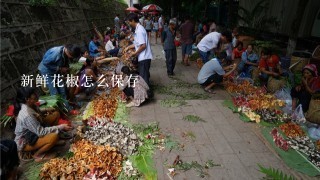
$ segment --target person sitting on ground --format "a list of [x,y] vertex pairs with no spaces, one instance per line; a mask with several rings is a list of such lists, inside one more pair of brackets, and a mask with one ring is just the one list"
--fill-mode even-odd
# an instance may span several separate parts
[[232,60],[235,61],[240,60],[242,56],[242,54],[245,50],[245,48],[243,48],[243,43],[240,41],[238,41],[236,47],[233,49],[232,54]]
[[267,80],[268,82],[269,77],[279,78],[282,74],[282,69],[281,69],[279,57],[276,55],[272,55],[271,51],[268,49],[265,50],[261,52],[262,55],[259,64],[260,75],[259,77],[263,84],[266,84]]
[[106,50],[111,56],[116,57],[118,56],[119,48],[116,48],[113,43],[115,42],[115,38],[112,36],[106,44],[105,47]]
[[104,34],[105,34],[104,39],[104,43],[107,43],[110,39],[111,31],[110,27],[108,27]]
[[244,76],[247,77],[252,77],[252,73],[254,69],[258,67],[259,63],[258,62],[259,58],[257,54],[253,51],[253,45],[251,44],[249,44],[246,51],[242,53],[241,60],[238,66],[238,74],[244,73]]
[[125,23],[127,22],[123,22],[121,26],[121,31],[126,31],[128,28],[127,24]]
[[36,162],[39,162],[50,159],[55,157],[57,155],[54,153],[47,153],[56,145],[63,145],[66,143],[63,141],[59,141],[58,133],[62,130],[68,131],[72,129],[69,125],[63,124],[56,126],[46,127],[42,127],[36,116],[37,112],[33,108],[38,100],[38,96],[36,92],[35,88],[27,87],[23,87],[18,90],[17,95],[15,106],[15,115],[17,116],[15,132],[15,141],[18,147],[18,151],[30,152],[35,151],[33,156]]
[[217,48],[219,43],[226,43],[231,41],[231,32],[227,31],[221,32],[223,33],[213,32],[208,34],[201,40],[197,46],[201,58],[204,64],[207,62],[210,56],[211,50],[214,50],[212,49]]
[[[198,82],[202,87],[203,85],[204,90],[209,93],[215,94],[212,90],[213,87],[217,84],[221,83],[223,80],[223,78],[228,77],[236,68],[236,64],[231,65],[223,68],[220,63],[220,61],[222,61],[226,58],[226,54],[227,53],[223,52],[219,54],[218,58],[214,58],[209,61],[205,64],[203,65],[198,75]],[[225,70],[230,70],[227,74],[225,71]]]
[[96,90],[98,83],[99,82],[103,81],[103,78],[107,75],[111,75],[109,74],[101,75],[100,78],[97,71],[95,71],[95,69],[98,63],[95,61],[92,62],[91,60],[87,59],[86,60],[86,61],[80,70],[79,77],[79,85],[80,86],[76,87],[74,94],[76,95],[82,92],[85,92],[87,96],[88,96],[94,92]]
[[123,66],[121,69],[121,74],[124,79],[123,82],[122,86],[120,86],[120,90],[122,90],[125,94],[128,97],[132,99],[133,99],[130,103],[126,105],[127,107],[138,106],[139,106],[148,99],[148,95],[147,91],[149,90],[149,87],[142,77],[136,74],[132,74],[128,66]]
[[103,55],[105,51],[105,50],[100,47],[101,46],[98,40],[99,40],[98,37],[94,36],[93,37],[92,35],[91,40],[89,44],[89,55],[92,57],[96,58]]
[[292,105],[292,110],[294,111],[298,105],[299,104],[301,104],[304,112],[307,112],[309,108],[309,104],[311,100],[312,95],[315,93],[320,91],[320,78],[318,75],[318,73],[316,65],[312,64],[308,64],[303,68],[302,72],[303,74],[302,83],[291,89]]
[[239,35],[238,28],[237,27],[233,29],[232,34],[232,44],[234,48],[237,46],[238,39]]
[[17,177],[18,171],[18,167],[20,163],[20,160],[18,154],[17,148],[17,144],[12,140],[1,140],[0,144],[1,154],[0,152],[1,160],[0,179],[3,180],[8,179],[6,180],[11,180],[20,179]]

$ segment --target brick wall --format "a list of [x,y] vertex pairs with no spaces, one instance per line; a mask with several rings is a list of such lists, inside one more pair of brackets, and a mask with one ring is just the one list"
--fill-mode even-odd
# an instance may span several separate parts
[[1,103],[15,96],[16,90],[20,85],[21,74],[33,74],[37,73],[37,67],[45,51],[51,47],[68,43],[74,43],[82,46],[89,41],[90,36],[92,33],[92,27],[91,22],[95,23],[102,34],[108,25],[110,27],[114,26],[113,21],[115,14],[119,13],[121,17],[124,17],[124,10],[127,6],[114,0],[57,0],[53,6],[44,7],[34,6],[28,3],[28,0],[9,0],[5,1],[1,0],[1,5],[1,70]]

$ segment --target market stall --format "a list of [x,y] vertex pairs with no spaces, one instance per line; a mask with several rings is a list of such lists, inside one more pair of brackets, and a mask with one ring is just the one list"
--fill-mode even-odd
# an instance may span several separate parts
[[286,94],[285,90],[281,90],[275,94],[270,94],[263,88],[254,86],[250,79],[229,79],[225,84],[227,90],[233,99],[224,101],[224,105],[230,108],[235,113],[240,113],[240,119],[246,122],[255,122],[261,124],[261,132],[264,137],[271,145],[288,166],[302,173],[312,176],[316,176],[320,175],[320,151],[319,142],[308,137],[307,129],[305,125],[305,118],[297,116],[296,112],[288,113],[288,104],[291,109],[291,105],[287,98],[280,98]]

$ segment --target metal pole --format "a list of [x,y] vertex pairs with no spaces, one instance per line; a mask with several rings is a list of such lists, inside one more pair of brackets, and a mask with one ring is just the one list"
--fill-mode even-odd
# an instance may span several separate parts
[[130,7],[133,7],[133,0],[130,0]]

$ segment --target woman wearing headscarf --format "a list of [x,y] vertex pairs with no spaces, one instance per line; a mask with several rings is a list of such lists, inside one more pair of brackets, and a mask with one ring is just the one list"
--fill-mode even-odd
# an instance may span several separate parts
[[301,104],[304,112],[306,112],[309,108],[309,104],[311,100],[312,94],[313,94],[320,90],[320,78],[318,77],[318,73],[316,65],[312,64],[309,64],[304,67],[302,71],[303,75],[302,82],[301,84],[293,88],[292,88],[291,92],[292,100],[292,108],[294,111],[297,106],[297,105]]

